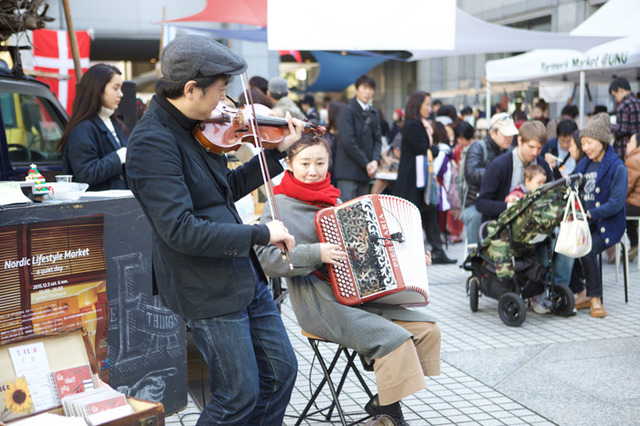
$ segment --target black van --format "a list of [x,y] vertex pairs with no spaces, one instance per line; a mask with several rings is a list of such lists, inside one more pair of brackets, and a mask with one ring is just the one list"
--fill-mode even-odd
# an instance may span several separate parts
[[30,164],[35,164],[48,181],[55,181],[54,175],[59,174],[61,170],[61,155],[56,149],[69,116],[47,85],[23,74],[20,70],[16,72],[9,69],[4,61],[0,61],[0,180],[23,180],[28,171]]

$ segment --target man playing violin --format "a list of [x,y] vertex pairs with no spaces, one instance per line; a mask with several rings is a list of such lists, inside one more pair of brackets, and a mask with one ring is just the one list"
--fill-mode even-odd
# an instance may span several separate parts
[[[263,184],[257,157],[234,170],[228,170],[226,156],[207,152],[195,138],[192,131],[200,121],[209,118],[217,104],[225,98],[225,89],[231,77],[241,73],[247,68],[246,62],[223,45],[204,37],[188,35],[176,38],[164,48],[161,60],[162,77],[155,85],[156,94],[131,135],[127,155],[129,185],[150,222],[153,232],[153,281],[163,303],[186,322],[197,346],[208,364],[211,384],[211,399],[201,414],[198,425],[223,424],[281,424],[293,387],[297,371],[297,362],[278,311],[267,286],[265,277],[252,246],[273,243],[283,248],[293,249],[294,239],[280,221],[275,220],[264,225],[244,225],[233,203]],[[287,116],[289,134],[275,149],[266,151],[265,155],[271,177],[283,172],[280,162],[289,146],[301,137],[303,122]]]

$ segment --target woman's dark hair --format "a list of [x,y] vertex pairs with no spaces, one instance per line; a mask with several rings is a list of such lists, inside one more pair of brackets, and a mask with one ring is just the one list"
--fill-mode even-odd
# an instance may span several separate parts
[[435,121],[431,121],[431,124],[434,129],[433,135],[433,139],[432,144],[435,145],[439,143],[444,143],[449,144],[447,133],[445,127],[441,122]]
[[[100,63],[89,68],[82,77],[76,88],[76,93],[72,109],[72,114],[59,143],[57,147],[59,153],[63,151],[70,133],[79,123],[99,114],[103,105],[102,100],[106,85],[110,82],[114,75],[122,75],[121,71],[114,66],[106,64]],[[127,134],[128,131],[122,122],[114,116],[115,120]]]
[[[273,108],[273,103],[271,99],[258,88],[250,87],[249,89],[251,97],[254,103],[265,105],[269,108]],[[248,103],[245,98],[245,92],[242,92],[238,99],[238,103],[242,106],[247,105]]]
[[452,120],[454,127],[457,126],[459,119],[457,112],[454,106],[452,105],[442,105],[438,110],[437,114],[435,115],[440,116],[445,116],[449,117]]
[[335,129],[337,132],[337,121],[340,113],[345,104],[341,102],[335,101],[330,101],[327,108],[327,132],[330,132]]
[[265,95],[267,94],[268,88],[268,80],[267,80],[263,77],[259,76],[255,76],[249,79],[249,85],[250,87],[259,89]]
[[409,96],[407,103],[405,107],[405,121],[411,119],[418,121],[422,121],[422,117],[420,114],[420,109],[425,100],[427,96],[430,97],[429,93],[422,91],[413,91]]

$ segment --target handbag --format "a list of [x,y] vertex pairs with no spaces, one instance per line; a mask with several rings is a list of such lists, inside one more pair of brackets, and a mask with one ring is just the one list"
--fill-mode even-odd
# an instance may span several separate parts
[[[579,258],[584,256],[591,251],[592,242],[586,213],[580,201],[577,191],[570,188],[568,191],[569,194],[563,218],[556,243],[555,252],[573,258]],[[571,213],[573,220],[568,220],[569,213]],[[576,211],[576,203],[579,207]]]
[[425,165],[426,182],[424,192],[424,198],[425,204],[429,206],[434,205],[436,206],[439,205],[439,188],[436,179],[436,173],[434,172],[433,161],[433,155],[429,149],[427,152],[427,162]]

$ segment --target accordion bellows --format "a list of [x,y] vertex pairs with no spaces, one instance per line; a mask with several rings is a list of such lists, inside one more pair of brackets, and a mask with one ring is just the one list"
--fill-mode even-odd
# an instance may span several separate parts
[[316,227],[320,241],[339,245],[348,255],[348,259],[339,266],[328,265],[330,281],[337,299],[341,304],[354,305],[374,300],[380,303],[407,306],[426,306],[430,301],[423,235],[420,212],[414,204],[401,198],[387,195],[366,195],[336,206],[323,209],[317,212],[315,219]]

